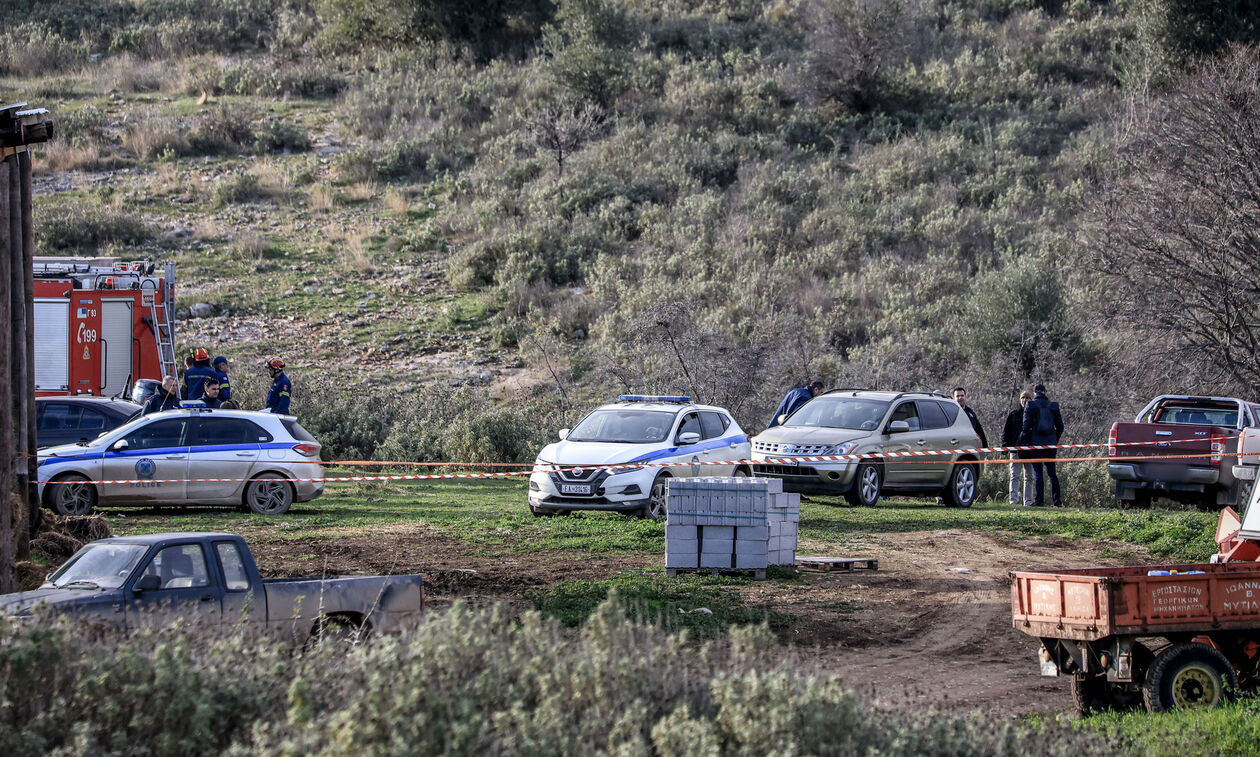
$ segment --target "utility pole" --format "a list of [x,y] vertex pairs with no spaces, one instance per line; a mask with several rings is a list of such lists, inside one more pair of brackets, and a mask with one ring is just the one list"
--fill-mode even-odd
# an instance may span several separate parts
[[50,140],[54,127],[45,109],[28,109],[25,103],[0,106],[0,594],[18,590],[14,567],[17,560],[30,558],[30,535],[38,520],[35,400],[34,402],[33,278],[34,236],[33,232],[32,161],[30,146]]

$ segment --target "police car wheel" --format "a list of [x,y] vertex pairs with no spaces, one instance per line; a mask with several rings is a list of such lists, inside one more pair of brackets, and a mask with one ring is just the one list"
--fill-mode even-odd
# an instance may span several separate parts
[[70,475],[56,480],[61,481],[76,482],[72,483],[51,484],[47,487],[48,491],[47,497],[53,510],[60,515],[67,516],[82,516],[90,514],[96,505],[97,501],[97,493],[95,485],[91,484],[87,478],[77,475]]
[[253,513],[265,515],[281,515],[288,511],[294,499],[293,489],[290,483],[275,474],[263,474],[247,483],[244,495],[244,502]]
[[655,479],[650,490],[649,500],[642,512],[643,517],[662,521],[667,515],[668,496],[666,480],[671,476],[667,473],[661,473]]

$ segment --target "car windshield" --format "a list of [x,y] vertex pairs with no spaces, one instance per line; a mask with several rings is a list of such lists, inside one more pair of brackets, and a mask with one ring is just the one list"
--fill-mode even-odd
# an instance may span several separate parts
[[650,443],[663,441],[671,429],[676,413],[633,409],[597,410],[582,420],[567,436],[567,441],[584,442],[635,443]]
[[860,430],[875,430],[887,411],[889,403],[885,401],[845,398],[833,398],[823,396],[808,402],[792,415],[784,425],[791,426],[821,427]]
[[146,545],[109,543],[111,544],[90,544],[80,550],[48,579],[44,586],[63,588],[117,588],[125,582],[147,550]]

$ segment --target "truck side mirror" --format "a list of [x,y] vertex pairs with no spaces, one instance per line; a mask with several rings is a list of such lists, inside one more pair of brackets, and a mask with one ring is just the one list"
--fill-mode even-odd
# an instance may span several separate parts
[[901,420],[889,422],[887,433],[892,434],[910,432],[910,427],[907,421]]
[[558,436],[561,441],[566,440],[569,433],[571,429],[567,428],[559,429]]
[[136,585],[134,591],[138,593],[154,591],[160,589],[161,585],[161,580],[159,576],[150,574],[142,576]]

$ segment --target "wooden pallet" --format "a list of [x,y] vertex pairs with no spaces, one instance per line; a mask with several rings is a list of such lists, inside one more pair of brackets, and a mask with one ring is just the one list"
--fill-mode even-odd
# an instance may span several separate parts
[[796,566],[802,570],[814,572],[851,572],[856,568],[863,568],[874,571],[878,569],[878,560],[874,558],[853,558],[798,556],[796,560]]
[[766,577],[766,569],[733,569],[711,568],[666,568],[667,577],[671,578],[676,577],[681,573],[708,573],[713,576],[724,575],[737,575],[746,576],[750,575],[757,580],[764,580]]

